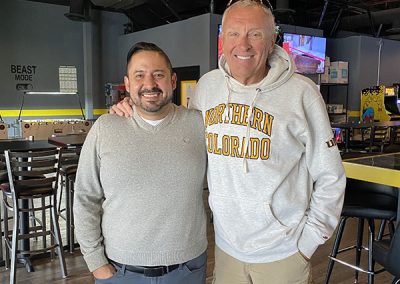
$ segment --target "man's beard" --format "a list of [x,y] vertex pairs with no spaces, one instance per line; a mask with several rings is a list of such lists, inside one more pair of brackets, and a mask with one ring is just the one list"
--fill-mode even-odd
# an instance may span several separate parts
[[[135,97],[134,102],[137,107],[139,107],[145,111],[154,113],[159,111],[165,106],[172,102],[173,95],[172,93],[168,96],[164,98],[163,97],[163,92],[160,88],[155,87],[151,89],[143,89],[139,91],[137,96]],[[158,98],[155,102],[150,101],[142,102],[142,97],[148,93],[157,93]]]

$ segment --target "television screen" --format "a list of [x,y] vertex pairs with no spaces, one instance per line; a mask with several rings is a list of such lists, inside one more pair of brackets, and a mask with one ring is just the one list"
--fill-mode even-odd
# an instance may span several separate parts
[[222,26],[220,23],[218,26],[218,59],[219,59],[222,53],[222,41],[221,36]]
[[292,58],[296,66],[296,72],[304,74],[324,73],[325,54],[326,48],[326,38],[321,37],[304,35],[288,33],[284,33],[284,36],[282,46],[288,53]]
[[386,111],[390,112],[391,114],[395,114],[400,115],[400,103],[396,96],[392,95],[388,95],[390,96],[384,96],[384,102]]

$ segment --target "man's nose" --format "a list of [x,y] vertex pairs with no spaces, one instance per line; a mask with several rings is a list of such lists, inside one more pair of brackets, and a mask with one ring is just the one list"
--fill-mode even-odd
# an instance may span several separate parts
[[248,37],[246,36],[248,35],[242,35],[244,36],[240,36],[238,39],[237,45],[243,50],[247,50],[246,51],[250,49],[251,47],[251,45]]
[[157,86],[157,84],[153,76],[145,76],[143,82],[144,87],[150,89],[156,86]]

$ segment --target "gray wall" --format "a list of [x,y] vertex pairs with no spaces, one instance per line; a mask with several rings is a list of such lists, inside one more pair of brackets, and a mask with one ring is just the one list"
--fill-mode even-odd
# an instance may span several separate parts
[[[29,83],[33,85],[33,91],[59,91],[58,66],[63,65],[76,65],[78,74],[78,90],[81,96],[81,101],[85,102],[84,69],[84,53],[92,58],[92,78],[91,87],[93,99],[88,103],[93,104],[93,108],[105,108],[104,87],[104,82],[117,82],[121,79],[117,76],[118,36],[123,34],[123,26],[128,20],[123,14],[106,12],[102,12],[95,10],[91,11],[93,21],[89,23],[72,22],[63,15],[70,11],[68,6],[40,3],[23,0],[2,0],[0,12],[1,21],[0,26],[0,115],[2,110],[14,110],[19,108],[22,96],[22,92],[16,90],[16,83]],[[79,107],[75,98],[68,96],[49,97],[37,95],[26,99],[24,109],[67,109]],[[36,66],[35,72],[32,76],[32,81],[17,81],[11,71],[11,65],[32,65]],[[91,49],[84,52],[84,37],[91,42]],[[89,34],[84,32],[84,25],[89,28]],[[16,118],[7,118],[8,122]]]
[[[378,76],[379,46],[380,40],[383,43],[381,51],[380,77],[379,84],[392,85],[393,83],[400,82],[400,42],[391,40],[375,38],[366,36],[352,36],[347,38],[333,39],[328,40],[327,53],[331,58],[331,61],[349,61],[349,104],[348,109],[351,111],[360,111],[360,96],[361,90],[376,85]],[[333,90],[331,97],[331,103],[343,103],[343,90]]]
[[[200,16],[195,17],[182,21],[122,36],[119,39],[119,44],[120,66],[126,66],[126,55],[132,45],[139,41],[146,41],[153,42],[160,46],[169,56],[174,67],[181,67],[195,65],[200,65],[200,76],[211,70],[217,68],[217,45],[218,25],[222,20],[222,16],[214,14],[205,14]],[[319,36],[323,36],[322,30],[286,25],[281,25],[282,31],[287,32],[300,33]],[[120,76],[125,75],[125,69],[121,67]],[[316,77],[311,76],[316,82]]]
[[218,24],[221,20],[221,15],[205,14],[200,16],[158,27],[121,36],[119,39],[119,66],[121,66],[119,73],[121,77],[126,73],[125,69],[126,63],[126,55],[132,45],[139,41],[146,41],[155,43],[163,49],[168,55],[172,63],[173,67],[182,67],[200,65],[200,76],[217,67],[217,31]]

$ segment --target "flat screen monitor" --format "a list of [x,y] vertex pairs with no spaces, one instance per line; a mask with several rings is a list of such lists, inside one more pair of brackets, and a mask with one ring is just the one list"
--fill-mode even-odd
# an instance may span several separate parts
[[384,97],[384,102],[386,111],[390,112],[392,114],[400,115],[400,102],[397,97],[398,96],[392,95],[388,95]]
[[219,59],[222,53],[222,40],[221,38],[222,26],[220,23],[218,26],[218,59]]
[[296,66],[296,72],[304,74],[309,74],[324,73],[324,69],[326,46],[326,38],[322,37],[305,35],[289,33],[284,33],[282,46],[288,53],[292,58]]

